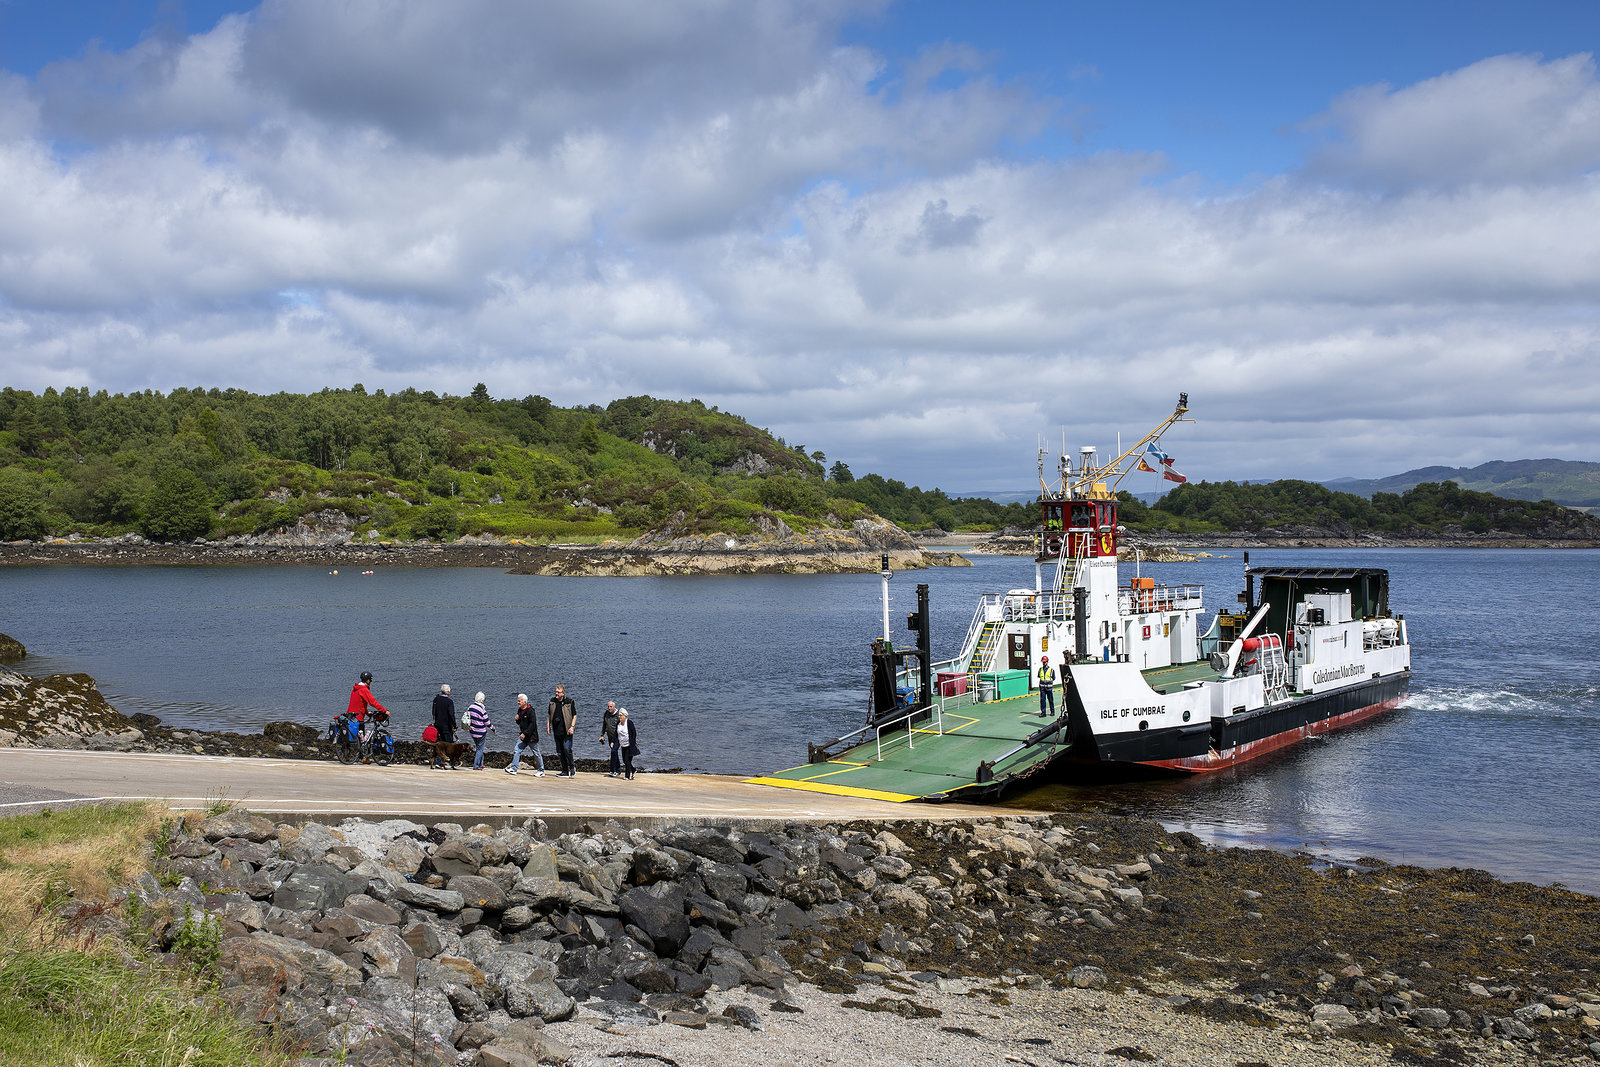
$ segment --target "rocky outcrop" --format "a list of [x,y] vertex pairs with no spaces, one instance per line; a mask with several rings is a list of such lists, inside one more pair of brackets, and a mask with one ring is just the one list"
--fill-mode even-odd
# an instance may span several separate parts
[[0,664],[13,663],[25,657],[27,653],[22,643],[4,634],[0,634]]
[[[1561,890],[1499,884],[1477,872],[1331,868],[1312,872],[1303,857],[1207,848],[1192,836],[1133,821],[1085,815],[740,828],[689,824],[653,832],[610,822],[555,836],[536,818],[513,827],[361,821],[291,826],[233,811],[190,825],[163,841],[155,872],[119,894],[126,932],[159,953],[209,941],[218,946],[215,979],[235,1012],[336,1063],[565,1063],[581,1023],[619,1040],[657,1026],[760,1028],[776,1015],[807,1011],[815,990],[855,997],[843,1006],[933,1019],[933,992],[1004,1005],[1008,990],[1154,991],[1177,1013],[1246,1022],[1298,1039],[1364,1041],[1409,1062],[1477,1062],[1512,1051],[1568,1062],[1600,1026],[1600,995],[1565,941],[1590,935],[1600,902]],[[1528,929],[1519,939],[1492,933]]]
[[857,520],[848,530],[827,528],[801,533],[785,530],[778,537],[742,538],[725,533],[687,537],[654,535],[617,548],[576,549],[550,553],[513,568],[513,573],[596,576],[650,576],[704,574],[780,574],[872,573],[880,570],[885,553],[896,571],[933,566],[970,566],[970,562],[957,553],[925,551],[902,529],[883,521]]
[[127,751],[144,742],[145,736],[136,721],[116,711],[103,697],[92,678],[85,674],[64,674],[34,679],[0,668],[0,747],[97,747]]
[[244,537],[179,544],[153,544],[136,535],[101,541],[16,542],[0,544],[0,566],[83,563],[102,565],[273,565],[452,567],[499,567],[523,574],[587,576],[641,576],[702,574],[829,573],[872,573],[880,570],[882,553],[888,552],[895,570],[970,565],[957,553],[923,551],[903,530],[883,521],[858,520],[847,529],[829,528],[798,534],[779,523],[761,536],[736,537],[727,533],[689,537],[658,535],[629,543],[613,542],[597,546],[540,546],[485,537],[464,537],[452,543],[352,541],[333,532],[310,530],[266,537]]

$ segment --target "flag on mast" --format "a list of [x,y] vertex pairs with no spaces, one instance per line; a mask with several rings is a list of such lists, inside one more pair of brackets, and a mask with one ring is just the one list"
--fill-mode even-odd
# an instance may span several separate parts
[[[1160,472],[1165,480],[1181,483],[1185,483],[1188,479],[1174,468],[1172,457],[1160,450],[1152,443],[1147,446],[1146,454],[1140,458],[1138,469],[1153,473]],[[1160,467],[1152,467],[1149,462],[1153,460]]]

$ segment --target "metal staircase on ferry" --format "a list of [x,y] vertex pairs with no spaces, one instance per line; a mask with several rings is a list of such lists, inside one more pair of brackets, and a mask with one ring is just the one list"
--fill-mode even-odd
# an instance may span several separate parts
[[1003,622],[991,621],[984,625],[967,669],[968,673],[978,673],[989,669],[995,649],[998,647],[1003,630]]

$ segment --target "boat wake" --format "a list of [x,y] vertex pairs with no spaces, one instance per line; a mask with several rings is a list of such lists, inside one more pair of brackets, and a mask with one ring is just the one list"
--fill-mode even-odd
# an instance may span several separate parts
[[1414,711],[1461,713],[1488,716],[1591,718],[1600,702],[1600,685],[1562,685],[1536,690],[1451,686],[1413,690],[1404,707]]

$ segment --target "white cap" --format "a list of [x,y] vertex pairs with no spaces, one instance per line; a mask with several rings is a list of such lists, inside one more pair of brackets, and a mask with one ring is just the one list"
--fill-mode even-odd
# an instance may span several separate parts
[[485,692],[480,691],[475,694],[474,702],[482,703],[485,699]]
[[451,692],[451,686],[447,683],[441,685],[441,692],[448,694]]

